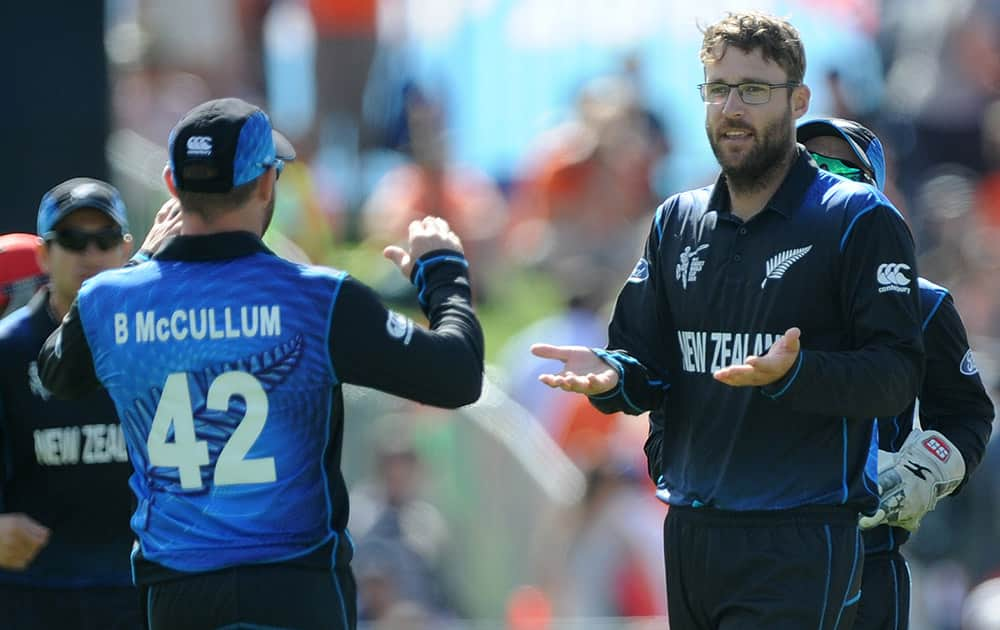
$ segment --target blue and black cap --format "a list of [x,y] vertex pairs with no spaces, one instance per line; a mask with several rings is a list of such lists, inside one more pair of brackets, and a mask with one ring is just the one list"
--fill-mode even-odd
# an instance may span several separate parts
[[210,193],[224,193],[259,177],[269,168],[274,167],[280,170],[284,162],[295,159],[295,150],[284,136],[272,129],[268,116],[259,108],[238,98],[225,98],[205,102],[188,112],[171,131],[169,142],[169,158],[175,186],[182,191]]
[[52,231],[61,220],[76,210],[87,208],[99,210],[111,218],[121,229],[124,234],[129,230],[125,204],[118,190],[110,184],[100,180],[88,178],[73,178],[59,184],[46,192],[40,203],[37,219],[37,234],[43,236]]
[[812,138],[827,136],[839,137],[846,141],[855,155],[859,165],[871,176],[879,190],[883,190],[886,182],[886,172],[884,151],[881,143],[877,136],[868,128],[854,121],[837,118],[822,118],[811,120],[801,124],[797,129],[797,142],[804,143]]

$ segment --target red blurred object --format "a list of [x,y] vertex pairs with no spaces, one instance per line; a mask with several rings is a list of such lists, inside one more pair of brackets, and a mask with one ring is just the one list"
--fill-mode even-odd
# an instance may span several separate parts
[[552,615],[551,603],[545,593],[537,587],[531,586],[521,586],[512,593],[508,601],[507,612],[507,625],[510,630],[546,630],[550,627]]
[[39,266],[37,258],[38,238],[34,234],[18,233],[0,235],[0,315],[23,305],[45,281],[45,275]]

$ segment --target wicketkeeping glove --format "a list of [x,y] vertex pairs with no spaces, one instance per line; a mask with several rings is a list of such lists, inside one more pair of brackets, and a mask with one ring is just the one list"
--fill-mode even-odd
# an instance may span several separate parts
[[939,499],[951,493],[961,482],[964,477],[966,468],[964,460],[960,452],[950,441],[937,431],[912,431],[898,453],[878,451],[878,483],[880,499],[876,515],[861,518],[859,524],[862,529],[869,529],[884,524],[915,531],[924,515],[934,509]]

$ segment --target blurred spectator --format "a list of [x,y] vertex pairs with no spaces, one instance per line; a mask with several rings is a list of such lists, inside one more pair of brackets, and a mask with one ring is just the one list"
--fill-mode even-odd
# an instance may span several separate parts
[[[666,605],[662,582],[664,568],[659,553],[662,546],[662,520],[665,507],[654,498],[642,473],[628,460],[605,451],[603,460],[591,463],[587,473],[587,491],[581,503],[546,526],[540,542],[538,556],[544,589],[549,593],[556,616],[589,617],[641,617],[665,614]],[[640,452],[642,448],[631,445]]]
[[492,179],[478,170],[453,163],[449,155],[443,107],[416,88],[410,88],[406,98],[410,161],[388,172],[376,185],[363,211],[365,235],[378,246],[386,245],[404,233],[412,220],[428,215],[440,216],[461,236],[473,279],[477,300],[482,301],[489,293],[489,283],[497,278],[498,243],[507,219],[504,199]]
[[[667,152],[669,146],[661,125],[640,102],[634,82],[626,77],[614,76],[595,79],[585,85],[577,97],[575,117],[546,133],[529,156],[512,201],[511,224],[507,239],[511,259],[529,261],[549,269],[557,260],[583,252],[589,257],[591,266],[608,270],[623,280],[634,263],[634,253],[638,251],[648,225],[643,219],[653,212],[658,201],[651,187],[650,178],[652,168]],[[607,286],[609,300],[619,287]]]
[[884,4],[886,31],[882,36],[890,61],[886,77],[886,96],[882,112],[891,119],[912,124],[912,142],[905,155],[900,173],[902,186],[910,195],[925,178],[927,170],[937,164],[952,162],[966,167],[980,175],[984,167],[981,141],[983,114],[1000,87],[1000,60],[996,52],[1000,46],[1000,5],[994,0],[970,0],[962,2],[940,2],[936,0],[890,0]]
[[[181,72],[191,73],[203,79],[210,88],[210,96],[245,95],[247,83],[247,56],[243,49],[238,0],[217,0],[213,2],[198,0],[175,0],[165,3],[149,0],[138,0],[138,25],[148,39],[151,54],[163,66]],[[155,138],[165,137],[158,134]]]
[[1000,98],[989,106],[984,115],[982,144],[985,159],[987,166],[987,172],[981,181],[977,193],[977,201],[982,215],[987,225],[992,228],[1000,228]]
[[318,37],[316,56],[317,114],[320,130],[326,124],[343,125],[346,134],[353,134],[356,148],[371,146],[363,125],[363,98],[377,44],[378,0],[308,0],[308,7],[313,17]]
[[358,484],[351,490],[351,510],[350,530],[358,543],[355,560],[359,583],[360,610],[359,618],[363,620],[380,620],[400,602],[410,602],[432,615],[450,615],[450,605],[441,573],[441,566],[449,539],[448,525],[438,509],[421,498],[422,465],[418,454],[408,436],[400,433],[388,433],[381,437],[376,454],[376,478]]
[[498,362],[503,371],[505,388],[510,396],[529,411],[553,436],[559,433],[562,419],[574,399],[557,390],[539,385],[538,376],[547,371],[544,362],[530,359],[528,349],[538,339],[552,339],[555,344],[578,344],[590,347],[603,347],[607,341],[607,324],[610,308],[608,293],[623,282],[606,270],[593,265],[586,253],[579,253],[553,263],[551,274],[558,289],[562,291],[566,306],[562,311],[534,322],[511,337],[500,351]]

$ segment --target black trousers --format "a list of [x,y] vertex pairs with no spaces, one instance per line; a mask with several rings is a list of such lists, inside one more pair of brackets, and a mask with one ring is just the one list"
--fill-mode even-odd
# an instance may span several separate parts
[[143,627],[137,590],[133,587],[114,587],[66,589],[51,589],[3,585],[0,588],[0,626],[5,630],[45,630],[59,628],[79,630],[138,630]]
[[143,588],[149,630],[206,630],[248,628],[260,630],[354,630],[357,624],[356,587],[352,571],[347,567],[335,571],[288,565],[261,565],[236,567],[148,585]]
[[853,625],[860,593],[864,554],[855,511],[836,508],[803,508],[770,512],[729,512],[703,508],[671,506],[665,521],[664,540],[668,610],[671,630],[800,630],[804,628],[823,630],[849,630]]
[[865,556],[865,566],[862,584],[862,596],[853,630],[907,630],[909,626],[910,590],[910,575],[906,560],[898,550]]

